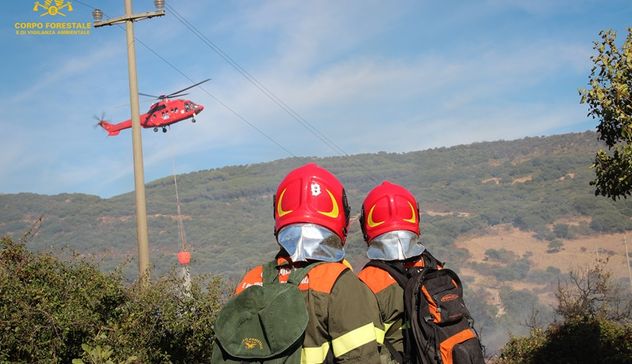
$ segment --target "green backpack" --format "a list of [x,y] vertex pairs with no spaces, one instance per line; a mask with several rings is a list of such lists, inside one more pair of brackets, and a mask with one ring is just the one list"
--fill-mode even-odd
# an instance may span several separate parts
[[300,363],[304,333],[309,319],[303,295],[297,287],[311,269],[321,263],[313,263],[306,267],[295,269],[290,275],[286,284],[278,282],[276,261],[263,265],[263,286],[253,285],[231,299],[220,311],[215,324],[215,339],[211,363],[267,363],[271,364],[292,363]]

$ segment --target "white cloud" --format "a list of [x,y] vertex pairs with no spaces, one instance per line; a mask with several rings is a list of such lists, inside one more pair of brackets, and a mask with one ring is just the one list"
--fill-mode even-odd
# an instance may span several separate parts
[[86,71],[97,69],[99,64],[103,64],[117,55],[120,48],[110,44],[101,46],[91,52],[84,55],[68,59],[62,63],[54,62],[56,66],[46,70],[52,71],[32,81],[31,85],[25,89],[17,91],[8,101],[8,104],[20,103],[29,100],[36,99],[48,88],[53,88],[58,89],[60,84],[64,84],[67,79],[86,73]]
[[[433,3],[405,2],[305,2],[269,1],[225,6],[230,13],[212,16],[219,22],[205,21],[216,6],[197,7],[176,3],[177,10],[292,109],[348,153],[416,150],[435,146],[537,135],[585,122],[585,112],[574,98],[587,74],[592,45],[566,35],[495,34],[471,45],[454,38],[447,46],[432,37],[397,47],[388,47],[412,30],[417,35],[440,34],[464,21],[464,31],[477,32],[476,21],[487,22],[523,4],[488,2],[443,8]],[[8,107],[8,140],[21,140],[2,148],[9,151],[0,157],[0,165],[26,176],[39,159],[60,166],[59,171],[44,169],[49,191],[77,190],[73,186],[83,183],[101,191],[132,178],[130,132],[106,139],[101,131],[88,128],[91,116],[105,110],[114,122],[127,117],[128,105],[116,110],[108,105],[126,104],[128,95],[122,32],[104,32],[105,46],[82,55],[55,54],[58,66],[32,76],[36,81],[2,103]],[[208,168],[212,164],[248,162],[298,155],[339,155],[274,103],[174,19],[165,19],[154,33],[148,25],[137,32],[147,44],[190,78],[202,74],[213,79],[202,88],[192,89],[188,98],[207,107],[194,126],[188,121],[174,125],[168,134],[144,132],[145,176],[170,175],[173,162],[196,169]],[[150,52],[139,51],[142,91],[155,94],[188,86],[189,82]],[[554,16],[561,9],[542,2],[523,6],[528,14]],[[68,91],[50,99],[50,91],[62,85]],[[215,96],[247,121],[215,102]],[[246,123],[250,123],[276,141],[271,142]],[[26,150],[30,158],[21,157]]]
[[[366,145],[367,140],[374,141],[370,148],[401,151],[441,145],[452,145],[464,142],[516,137],[544,132],[558,126],[567,125],[571,120],[563,114],[579,115],[573,110],[565,110],[544,100],[537,101],[533,104],[497,103],[506,94],[515,92],[516,88],[535,85],[554,76],[561,69],[576,68],[576,46],[543,41],[526,47],[519,47],[501,52],[484,52],[467,59],[452,59],[436,56],[425,56],[407,60],[364,58],[334,63],[315,74],[298,72],[291,77],[278,68],[268,69],[260,80],[294,110],[348,153],[370,152]],[[318,153],[336,153],[246,81],[221,74],[211,87],[221,90],[222,100],[270,136],[298,155]],[[278,147],[259,135],[230,112],[212,102],[206,102],[206,109],[196,125],[177,124],[171,133],[178,133],[187,142],[171,148],[161,146],[162,141],[148,140],[147,149],[152,151],[146,159],[148,168],[168,162],[174,155],[181,156],[207,149],[210,144],[219,149],[230,150],[257,140],[278,154]],[[428,139],[403,143],[392,138],[380,138],[396,130],[395,135],[407,135],[411,129]],[[366,118],[361,110],[363,106],[382,105],[384,109]],[[327,111],[345,115],[350,125],[338,125],[339,118],[322,117]],[[446,127],[469,131],[466,138],[457,134],[441,133]],[[403,120],[394,120],[388,116],[393,111],[398,111]],[[559,108],[554,116],[546,107]],[[487,102],[494,103],[488,108],[478,106]],[[209,99],[206,95],[198,92],[196,97]],[[531,110],[540,108],[542,114],[534,114]],[[404,120],[415,120],[414,126]]]

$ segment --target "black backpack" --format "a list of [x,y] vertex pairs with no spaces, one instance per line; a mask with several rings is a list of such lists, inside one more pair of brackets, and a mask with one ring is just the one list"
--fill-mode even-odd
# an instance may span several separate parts
[[371,261],[365,266],[373,266],[384,270],[390,274],[404,290],[404,357],[389,344],[385,342],[393,358],[400,363],[431,364],[484,364],[483,347],[473,326],[474,322],[464,302],[461,282],[457,274],[449,269],[439,269],[443,265],[426,250],[422,255],[425,267],[406,267],[402,261]]

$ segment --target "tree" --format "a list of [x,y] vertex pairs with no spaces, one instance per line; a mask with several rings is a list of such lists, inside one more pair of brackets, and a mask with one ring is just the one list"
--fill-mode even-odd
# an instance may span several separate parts
[[591,71],[588,89],[580,89],[581,103],[586,103],[589,107],[588,116],[600,120],[597,130],[599,134],[599,138],[607,144],[608,151],[601,149],[597,152],[593,166],[595,170],[596,178],[590,184],[596,187],[595,194],[609,197],[615,200],[621,197],[625,198],[632,193],[632,80],[632,28],[629,28],[627,37],[621,49],[615,45],[616,33],[611,30],[600,32],[601,42],[594,42],[594,48],[598,53],[590,58],[594,64]]
[[607,260],[598,260],[591,268],[571,272],[568,280],[559,283],[556,295],[558,302],[556,311],[561,320],[550,324],[546,329],[532,325],[529,337],[513,337],[502,349],[499,358],[493,362],[497,364],[532,363],[632,363],[632,298],[626,289],[615,283],[611,275],[606,269]]
[[107,274],[100,272],[94,264],[84,260],[61,261],[49,253],[35,253],[28,250],[24,244],[32,234],[32,229],[23,237],[24,242],[15,242],[7,237],[0,237],[0,363],[140,363],[201,363],[210,361],[214,331],[213,324],[226,295],[222,281],[217,277],[196,277],[187,296],[182,293],[182,280],[172,273],[152,283],[143,291],[137,284],[127,285],[119,272]]

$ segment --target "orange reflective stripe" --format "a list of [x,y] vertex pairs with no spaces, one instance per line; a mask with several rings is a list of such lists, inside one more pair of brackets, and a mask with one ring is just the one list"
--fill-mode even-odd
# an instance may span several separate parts
[[438,307],[437,303],[434,301],[432,297],[427,290],[425,286],[422,286],[421,289],[427,300],[429,304],[429,309],[430,313],[434,318],[435,323],[439,323],[441,322],[441,318],[440,314],[437,309]]
[[245,289],[253,285],[262,285],[263,281],[262,272],[263,274],[263,266],[260,265],[252,269],[244,276],[242,280],[237,286],[235,290],[235,294],[239,294]]
[[363,269],[357,276],[371,289],[371,291],[375,294],[392,285],[397,283],[393,277],[387,272],[377,267],[370,266]]
[[[349,268],[341,263],[324,263],[313,268],[298,286],[299,290],[304,291],[309,289],[325,293],[330,293],[337,279],[341,273]],[[235,294],[239,294],[245,289],[253,285],[263,285],[263,266],[257,266],[248,272],[237,286],[235,290]],[[286,283],[292,270],[291,266],[280,267],[278,278],[280,283]]]
[[443,364],[453,364],[453,350],[454,346],[465,341],[476,337],[475,332],[471,329],[466,329],[452,336],[440,343],[440,348],[442,360]]
[[[309,279],[308,288],[315,291],[326,293],[330,293],[335,283],[342,272],[348,269],[343,263],[333,262],[318,265],[309,271],[307,278]],[[299,289],[303,290],[303,284],[300,284]]]

